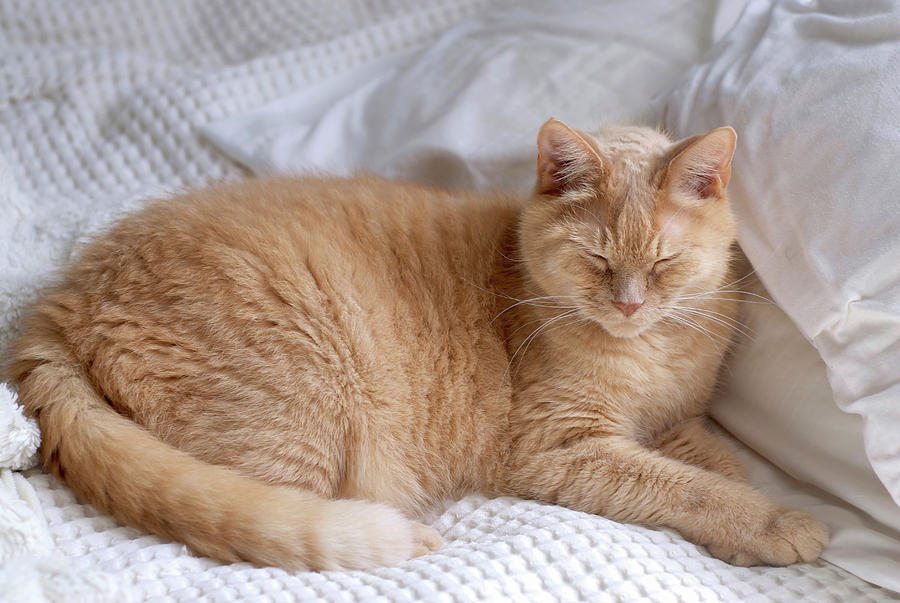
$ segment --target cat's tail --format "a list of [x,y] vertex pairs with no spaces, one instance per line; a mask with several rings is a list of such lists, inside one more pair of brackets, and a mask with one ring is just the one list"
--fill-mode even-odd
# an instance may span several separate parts
[[32,339],[26,350],[19,346],[9,375],[19,386],[19,397],[28,414],[38,419],[42,434],[41,452],[46,467],[64,480],[78,495],[127,524],[185,543],[198,553],[226,562],[245,561],[294,569],[353,569],[390,565],[437,548],[441,539],[433,529],[406,519],[397,511],[384,505],[354,500],[328,500],[308,491],[267,485],[224,467],[208,464],[163,442],[136,423],[117,413],[90,383],[80,366],[69,357],[63,343]]

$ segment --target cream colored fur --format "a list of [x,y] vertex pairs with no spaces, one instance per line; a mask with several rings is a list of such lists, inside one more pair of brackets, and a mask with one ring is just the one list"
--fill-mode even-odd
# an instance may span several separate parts
[[663,134],[643,128],[609,127],[592,137],[551,119],[539,133],[538,183],[533,197],[453,193],[380,179],[276,178],[225,185],[161,201],[123,220],[85,249],[57,287],[36,304],[8,371],[28,412],[41,422],[44,463],[87,500],[127,523],[186,543],[198,552],[221,560],[315,569],[362,568],[394,563],[440,546],[439,534],[414,519],[431,504],[470,491],[530,497],[630,522],[671,526],[723,559],[740,564],[785,564],[815,559],[828,539],[823,526],[802,511],[780,508],[750,488],[729,449],[703,426],[703,414],[737,323],[736,272],[731,266],[735,229],[724,191],[730,174],[735,133],[727,127],[674,145]]

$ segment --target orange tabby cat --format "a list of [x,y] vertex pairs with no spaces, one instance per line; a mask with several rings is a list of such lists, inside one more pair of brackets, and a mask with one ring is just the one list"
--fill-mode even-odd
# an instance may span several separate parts
[[727,447],[704,427],[702,418],[735,323],[737,301],[719,291],[733,279],[730,263],[735,230],[725,193],[736,138],[730,127],[674,144],[661,134],[644,128],[609,127],[592,137],[551,119],[538,134],[538,185],[533,197],[452,193],[365,176],[354,179],[279,178],[219,186],[155,204],[126,219],[86,248],[58,286],[38,303],[15,349],[9,373],[28,412],[41,422],[44,464],[93,505],[134,526],[184,542],[199,553],[222,560],[314,569],[362,568],[395,563],[441,546],[435,530],[409,519],[436,501],[473,491],[535,498],[623,521],[669,526],[733,564],[785,564],[816,559],[828,537],[822,525],[805,512],[779,507],[746,485],[742,469]]

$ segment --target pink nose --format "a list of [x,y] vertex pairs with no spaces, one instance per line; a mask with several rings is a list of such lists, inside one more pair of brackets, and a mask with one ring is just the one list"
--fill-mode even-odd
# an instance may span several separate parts
[[613,304],[622,312],[624,316],[629,317],[643,305],[643,302],[626,302],[614,301]]

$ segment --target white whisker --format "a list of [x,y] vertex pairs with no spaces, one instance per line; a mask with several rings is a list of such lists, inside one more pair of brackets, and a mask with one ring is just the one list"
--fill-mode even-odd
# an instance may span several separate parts
[[712,340],[717,339],[725,343],[731,343],[732,340],[717,333],[711,331],[703,326],[694,319],[688,315],[681,314],[677,314],[678,310],[676,310],[666,316],[666,318],[671,318],[702,333]]
[[511,357],[504,375],[504,380],[508,374],[520,351],[525,345],[525,351],[522,352],[521,360],[530,345],[540,333],[540,332],[553,323],[579,313],[578,309],[563,312],[545,321],[528,335],[517,348]]
[[514,308],[523,304],[531,305],[541,307],[564,309],[574,309],[578,307],[577,305],[570,303],[553,303],[545,300],[552,300],[559,299],[561,296],[543,296],[520,300],[500,312],[491,320],[489,324],[493,324],[501,315]]
[[709,295],[718,294],[732,294],[743,295],[757,298],[763,300],[765,303],[774,304],[772,300],[764,296],[750,292],[739,290],[717,290],[719,289],[706,292],[691,294],[680,296],[683,299],[706,299]]
[[688,296],[683,297],[678,297],[677,301],[709,300],[712,301],[730,301],[746,304],[773,305],[771,301],[764,301],[744,300],[736,297],[721,297],[699,296],[692,297]]
[[[575,299],[579,296],[541,296],[525,299],[518,298],[507,294],[494,292],[466,279],[461,279],[466,283],[484,292],[497,297],[520,303],[529,303],[535,300],[544,300],[557,299],[561,300],[566,299]],[[566,304],[559,303],[561,304],[554,305],[544,301],[544,307],[562,307]],[[540,306],[541,304],[536,303],[532,305]]]
[[753,333],[751,328],[732,317],[716,312],[710,310],[681,306],[670,306],[665,309],[686,313],[694,317],[702,317],[717,323],[725,327],[730,330],[734,330],[753,340]]
[[605,222],[598,217],[594,212],[579,204],[577,204],[572,207],[574,207],[580,209],[588,213],[592,216],[597,220],[599,224],[603,224]]

